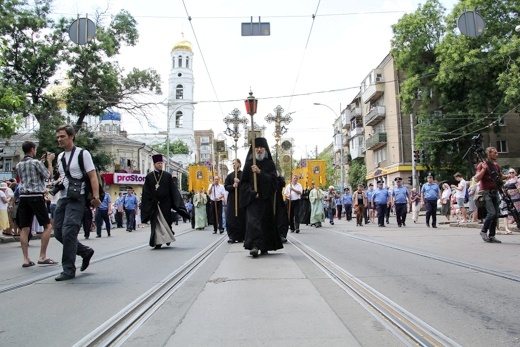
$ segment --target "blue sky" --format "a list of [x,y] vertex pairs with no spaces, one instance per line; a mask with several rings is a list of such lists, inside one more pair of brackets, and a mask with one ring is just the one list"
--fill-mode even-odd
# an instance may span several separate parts
[[[109,2],[96,0],[83,1],[55,0],[55,13],[74,17],[78,14],[93,16],[96,9],[107,9],[110,14],[125,8],[137,19],[141,42],[136,47],[125,48],[119,58],[119,63],[127,69],[134,67],[156,69],[163,78],[163,100],[169,91],[167,83],[170,66],[170,51],[174,44],[181,39],[181,32],[192,43],[194,52],[195,96],[195,130],[212,128],[216,135],[226,129],[222,119],[236,107],[245,114],[243,101],[251,88],[259,101],[256,122],[267,127],[266,138],[274,145],[274,126],[263,119],[278,105],[283,106],[285,113],[292,112],[293,122],[285,127],[289,129],[287,136],[294,137],[296,155],[302,156],[318,147],[319,152],[331,142],[333,133],[332,124],[336,116],[327,107],[313,106],[315,102],[326,104],[339,113],[340,107],[349,103],[359,90],[359,85],[366,75],[380,63],[389,51],[392,34],[391,27],[405,12],[414,12],[420,2],[405,0],[374,0],[356,1],[334,0],[254,0],[170,0],[114,0]],[[249,22],[251,15],[256,22],[259,16],[271,25],[271,35],[266,37],[241,37],[240,26],[241,22]],[[125,129],[131,133],[144,131],[135,120],[125,119]],[[159,129],[166,130],[166,115],[161,111],[153,116]],[[457,1],[446,0],[442,2],[449,12]]]

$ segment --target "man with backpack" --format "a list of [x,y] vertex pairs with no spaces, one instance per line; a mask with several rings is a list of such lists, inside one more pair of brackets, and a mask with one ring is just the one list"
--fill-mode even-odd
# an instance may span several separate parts
[[[54,233],[57,240],[63,244],[62,261],[63,272],[54,280],[59,281],[74,279],[76,270],[75,264],[76,254],[83,258],[82,265],[80,271],[86,270],[94,253],[93,249],[84,245],[78,241],[78,236],[88,199],[91,206],[99,207],[101,203],[99,196],[99,183],[91,155],[88,151],[75,146],[75,129],[70,125],[63,125],[56,130],[56,137],[58,144],[64,151],[58,155],[58,170],[62,179],[61,196],[56,207],[54,223]],[[91,199],[87,197],[87,182],[91,188],[92,194]]]

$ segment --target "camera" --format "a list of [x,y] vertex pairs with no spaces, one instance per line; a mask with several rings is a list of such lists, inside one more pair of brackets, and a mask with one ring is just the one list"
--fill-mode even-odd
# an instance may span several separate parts
[[62,190],[64,190],[65,186],[63,185],[62,181],[56,181],[53,183],[53,187],[50,191],[49,189],[49,194],[53,196]]

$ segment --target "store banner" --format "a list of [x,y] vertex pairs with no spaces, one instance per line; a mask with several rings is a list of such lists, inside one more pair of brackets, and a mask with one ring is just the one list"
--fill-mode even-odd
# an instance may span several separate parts
[[113,182],[114,184],[125,185],[133,184],[134,185],[144,185],[144,183],[146,175],[142,174],[119,173],[118,173],[114,173]]

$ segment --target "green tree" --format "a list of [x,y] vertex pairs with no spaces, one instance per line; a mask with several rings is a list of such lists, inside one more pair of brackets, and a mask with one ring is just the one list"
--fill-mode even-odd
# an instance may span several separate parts
[[351,163],[349,171],[349,183],[354,190],[356,188],[358,184],[363,184],[366,186],[365,181],[366,183],[366,173],[367,175],[366,165],[364,160],[360,158],[354,159]]
[[[437,0],[428,0],[423,6],[419,6],[416,12],[404,16],[393,28],[392,52],[396,62],[396,66],[404,76],[400,87],[403,112],[410,112],[414,109],[417,116],[416,139],[417,147],[427,152],[426,164],[435,170],[450,171],[461,171],[468,166],[461,158],[471,144],[471,138],[478,133],[484,132],[501,131],[498,122],[507,112],[515,110],[520,101],[520,96],[516,83],[520,81],[518,39],[514,33],[520,4],[514,0],[495,1],[477,0],[460,1],[450,14],[444,15],[444,10]],[[472,38],[457,33],[456,27],[457,19],[465,10],[476,8],[486,23],[486,28],[482,35]],[[418,89],[422,92],[419,98]]]
[[84,46],[79,46],[69,42],[68,47],[69,53],[66,60],[71,67],[67,74],[70,86],[67,90],[66,94],[67,112],[78,116],[75,128],[80,129],[84,119],[88,115],[100,116],[113,107],[139,119],[146,118],[146,113],[152,108],[157,106],[156,102],[148,100],[153,94],[161,94],[161,83],[160,76],[154,69],[140,70],[134,67],[128,74],[121,68],[115,59],[120,52],[122,45],[135,46],[138,39],[137,23],[130,13],[123,10],[111,18],[108,24],[103,25],[107,16],[103,13],[98,13],[96,21],[97,28],[95,40]]
[[[179,139],[174,141],[170,142],[169,151],[170,155],[175,154],[181,154],[190,155],[192,152],[189,147],[186,143]],[[167,145],[168,144],[165,143],[161,144],[156,144],[151,146],[153,149],[160,153],[164,155],[167,155]]]

